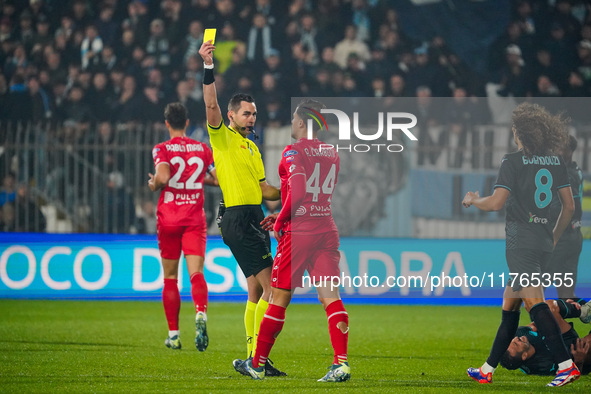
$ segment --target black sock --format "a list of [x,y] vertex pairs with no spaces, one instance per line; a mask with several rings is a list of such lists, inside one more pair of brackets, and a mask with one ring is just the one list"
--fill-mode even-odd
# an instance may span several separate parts
[[557,364],[569,360],[570,356],[562,337],[558,323],[546,303],[538,303],[531,308],[530,313],[530,318],[535,324],[539,335],[543,338],[546,345],[550,352],[553,356],[554,360]]
[[580,317],[580,313],[581,314],[580,310],[575,307],[575,305],[570,303],[566,302],[566,300],[561,298],[561,299],[556,300],[559,310],[560,315],[565,319],[569,318],[573,318]]
[[491,367],[495,368],[498,366],[499,362],[515,335],[519,324],[520,311],[508,311],[502,310],[502,319],[492,346],[487,362]]

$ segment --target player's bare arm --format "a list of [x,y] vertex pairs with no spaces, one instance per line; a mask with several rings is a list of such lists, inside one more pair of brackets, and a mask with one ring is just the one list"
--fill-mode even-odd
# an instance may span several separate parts
[[[208,84],[203,84],[203,96],[206,107],[206,115],[207,121],[210,125],[215,127],[219,126],[222,121],[222,114],[218,103],[215,82]],[[199,51],[199,52],[206,66],[213,66],[213,50],[215,50],[215,46],[211,44],[211,40],[203,43]],[[208,70],[204,70],[205,73]]]
[[260,185],[263,199],[268,200],[275,201],[280,199],[281,198],[280,194],[280,190],[278,188],[267,183],[267,181],[262,181],[264,182],[260,182]]
[[473,205],[480,209],[484,211],[497,211],[503,208],[508,197],[510,192],[506,189],[502,188],[496,188],[491,196],[484,197],[480,197],[478,192],[468,192],[464,198],[462,202],[463,206],[467,208]]
[[156,168],[156,172],[154,176],[154,174],[149,173],[149,178],[148,185],[152,191],[156,191],[161,189],[165,187],[170,179],[170,169],[167,163],[159,163]]
[[219,183],[215,169],[212,170],[207,172],[207,173],[204,178],[203,183],[210,186],[219,186]]
[[562,204],[562,208],[555,226],[553,230],[554,242],[555,247],[562,234],[566,228],[569,224],[575,209],[574,204],[574,200],[572,195],[572,191],[570,187],[563,187],[558,190],[559,198]]

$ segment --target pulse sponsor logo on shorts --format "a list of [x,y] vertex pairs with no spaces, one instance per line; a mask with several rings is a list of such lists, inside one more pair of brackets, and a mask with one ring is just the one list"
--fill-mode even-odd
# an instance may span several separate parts
[[538,215],[532,214],[530,211],[529,216],[529,223],[540,224],[548,224],[548,222],[549,222],[547,218],[543,218],[536,216]]
[[166,191],[164,195],[164,203],[168,203],[174,201],[174,194],[171,192]]

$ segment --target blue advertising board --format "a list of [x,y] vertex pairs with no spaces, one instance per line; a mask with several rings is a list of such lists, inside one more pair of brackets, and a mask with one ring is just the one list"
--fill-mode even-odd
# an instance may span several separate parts
[[[440,240],[365,238],[341,238],[341,276],[336,279],[344,299],[350,302],[369,303],[402,303],[499,304],[505,283],[511,278],[505,263],[504,240]],[[159,299],[161,293],[163,276],[155,236],[64,234],[15,234],[0,235],[0,298],[89,299]],[[231,253],[219,237],[208,237],[204,272],[211,300],[244,300],[246,295],[246,281]],[[590,260],[591,242],[585,240],[579,266],[577,294],[588,295],[591,288],[591,268],[585,262]],[[307,287],[298,291],[294,301],[311,301],[316,299],[314,284],[318,278],[303,279]],[[183,298],[190,299],[190,282],[184,264],[180,274],[179,287]],[[539,277],[543,286],[549,284],[548,278]],[[555,295],[554,289],[548,289],[547,298]],[[568,282],[567,276],[559,279]]]

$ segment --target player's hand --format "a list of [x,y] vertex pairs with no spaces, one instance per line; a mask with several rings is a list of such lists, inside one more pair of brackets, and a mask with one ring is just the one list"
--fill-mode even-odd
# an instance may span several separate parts
[[466,208],[470,207],[473,203],[473,200],[480,197],[478,191],[474,192],[467,192],[462,202],[462,205]]
[[283,230],[279,230],[279,231],[274,232],[274,236],[277,242],[279,242],[284,233],[283,234]]
[[213,57],[212,53],[215,48],[214,44],[213,46],[210,39],[208,41],[203,43],[199,51],[199,53],[201,56],[203,60],[206,65],[210,65],[213,64]]
[[279,243],[279,241],[283,235],[284,234],[283,229],[285,222],[276,220],[274,224],[273,229],[275,238]]
[[154,177],[155,176],[151,173],[149,173],[149,178],[148,185],[151,190],[151,191],[155,191],[156,189]]
[[278,216],[278,213],[274,213],[269,215],[263,219],[260,223],[262,227],[265,231],[272,231],[276,220]]
[[572,299],[567,299],[566,302],[570,304],[574,305],[575,309],[579,310],[581,309],[581,305],[577,302]]
[[573,356],[575,363],[578,364],[583,363],[589,351],[589,344],[585,341],[581,340],[583,339],[578,338],[575,344],[571,344],[571,353]]

